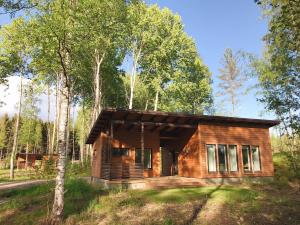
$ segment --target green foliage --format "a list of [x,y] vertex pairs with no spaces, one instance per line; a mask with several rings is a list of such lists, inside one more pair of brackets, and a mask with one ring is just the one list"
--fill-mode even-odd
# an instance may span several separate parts
[[70,178],[78,177],[89,176],[91,170],[91,166],[90,162],[78,163],[71,163],[71,161],[68,161],[67,164],[67,176]]
[[56,164],[55,160],[51,157],[49,159],[45,160],[44,161],[44,165],[43,163],[41,170],[42,168],[42,175],[48,178],[48,177],[52,177],[55,174],[56,170]]
[[254,64],[255,69],[259,76],[260,83],[263,90],[263,97],[261,101],[267,104],[267,109],[274,111],[278,117],[283,123],[284,129],[290,136],[294,136],[296,134],[300,135],[300,116],[299,112],[300,108],[300,37],[299,33],[300,21],[299,13],[300,9],[300,0],[267,0],[261,2],[263,8],[269,19],[268,33],[265,36],[265,40],[267,49],[263,60],[256,61]]
[[7,114],[4,114],[0,119],[0,149],[3,150],[7,150],[9,137],[9,131],[10,127],[9,118]]

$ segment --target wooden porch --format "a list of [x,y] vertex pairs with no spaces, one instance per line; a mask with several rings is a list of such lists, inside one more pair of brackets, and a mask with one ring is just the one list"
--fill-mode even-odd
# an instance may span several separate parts
[[195,178],[191,178],[176,176],[165,176],[163,177],[157,177],[137,179],[119,179],[111,180],[97,179],[93,178],[93,182],[101,184],[103,187],[108,188],[114,188],[135,189],[155,189],[174,188],[195,187],[199,187],[208,185],[213,184],[202,179]]

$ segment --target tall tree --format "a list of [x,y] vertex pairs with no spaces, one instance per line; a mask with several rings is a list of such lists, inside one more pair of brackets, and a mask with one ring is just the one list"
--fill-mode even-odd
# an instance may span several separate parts
[[231,104],[232,110],[232,115],[234,115],[236,111],[237,105],[239,100],[238,98],[241,93],[240,90],[242,87],[245,80],[245,75],[242,73],[241,68],[240,62],[241,58],[240,54],[238,51],[235,55],[231,49],[226,49],[223,57],[222,62],[223,68],[219,69],[220,73],[221,74],[217,76],[220,80],[218,86],[220,90],[218,93],[219,96],[228,96],[227,102],[228,100]]
[[19,89],[20,93],[19,100],[17,108],[17,116],[15,126],[14,139],[13,144],[10,161],[10,179],[14,179],[14,163],[15,155],[17,150],[20,121],[22,103],[23,91],[23,77],[29,74],[29,60],[27,56],[27,50],[26,46],[27,36],[23,35],[24,25],[24,20],[21,18],[17,18],[19,19],[14,20],[12,24],[4,26],[1,30],[1,37],[2,35],[1,44],[1,48],[2,62],[1,66],[6,72],[11,75],[15,75],[20,77],[20,82]]
[[28,155],[29,151],[33,149],[35,140],[34,139],[36,132],[35,134],[36,121],[38,117],[39,110],[37,106],[37,105],[39,101],[37,97],[34,92],[34,88],[33,84],[30,80],[28,85],[24,85],[24,96],[23,103],[24,101],[22,112],[22,124],[20,128],[20,144],[24,145],[26,149],[26,161],[25,166],[27,169],[28,165]]
[[263,8],[265,14],[269,18],[268,23],[268,31],[264,38],[266,45],[266,51],[262,59],[256,59],[252,62],[259,79],[260,85],[262,89],[262,97],[260,100],[266,104],[267,109],[273,111],[281,121],[281,131],[282,135],[287,136],[288,144],[287,153],[290,157],[290,161],[295,171],[299,171],[300,148],[296,143],[300,136],[300,28],[300,19],[299,15],[300,11],[300,0],[265,0],[263,1],[258,1]]
[[[124,53],[124,48],[125,44],[124,40],[126,36],[127,13],[126,1],[122,0],[104,1],[86,0],[88,1],[82,1],[77,3],[76,20],[76,31],[75,36],[77,40],[79,39],[79,45],[77,50],[78,62],[74,62],[82,65],[83,55],[84,55],[85,66],[88,68],[89,75],[87,76],[88,82],[93,81],[93,93],[92,102],[93,106],[92,123],[95,121],[102,108],[103,100],[103,91],[104,79],[105,74],[114,75],[109,72],[107,67],[113,67],[121,64],[121,60]],[[81,89],[83,83],[79,83]]]

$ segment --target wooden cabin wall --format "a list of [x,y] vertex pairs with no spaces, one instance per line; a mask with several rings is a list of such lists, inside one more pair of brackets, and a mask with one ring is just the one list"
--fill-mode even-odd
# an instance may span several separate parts
[[103,143],[105,139],[106,138],[107,138],[105,133],[101,132],[93,145],[93,153],[92,170],[92,177],[99,178],[101,178],[102,157],[102,151]]
[[[272,153],[269,134],[269,129],[260,127],[246,127],[236,126],[222,125],[202,124],[199,125],[200,135],[200,141],[201,177],[204,178],[236,177],[255,176],[274,176],[274,171],[272,157]],[[206,148],[206,144],[218,144],[237,145],[238,163],[238,172],[227,172],[223,173],[215,172],[214,173],[208,172],[208,168]],[[257,172],[246,173],[243,171],[242,156],[242,145],[255,145],[259,146],[261,165],[261,171]]]
[[[141,148],[141,130],[137,127],[129,130],[125,128],[121,127],[119,128],[115,128],[114,130],[113,147],[118,148],[128,148],[130,149],[128,157],[122,156],[122,162],[124,163],[135,164],[135,148]],[[159,149],[160,149],[159,133],[155,131],[152,132],[146,129],[144,131],[144,148],[152,148],[152,169],[144,169],[144,177],[155,177],[160,176],[160,153]],[[120,161],[120,159],[112,158],[112,161]]]
[[168,144],[168,148],[173,149],[178,152],[179,152],[178,159],[178,174],[179,176],[188,177],[200,177],[201,175],[200,164],[199,155],[200,151],[199,140],[199,136],[198,129],[186,129],[180,134],[178,139]]

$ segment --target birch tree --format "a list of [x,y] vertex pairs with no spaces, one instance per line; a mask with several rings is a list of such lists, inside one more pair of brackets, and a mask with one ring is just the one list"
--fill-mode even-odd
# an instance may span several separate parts
[[113,65],[116,63],[121,64],[121,60],[117,63],[115,59],[123,55],[122,49],[125,44],[124,39],[125,39],[127,27],[126,28],[127,12],[126,2],[122,0],[104,1],[87,0],[87,1],[78,2],[77,6],[76,21],[77,28],[76,37],[80,43],[77,56],[80,56],[79,61],[82,61],[82,55],[84,55],[86,63],[85,65],[90,69],[91,76],[86,77],[93,81],[93,103],[92,124],[96,119],[102,108],[104,75],[105,67]]
[[229,96],[226,100],[230,102],[231,106],[231,112],[233,116],[236,112],[237,105],[239,100],[238,97],[241,93],[240,90],[242,87],[245,80],[245,76],[242,72],[240,62],[241,64],[241,57],[239,52],[235,54],[233,53],[231,49],[226,49],[223,57],[221,62],[223,66],[223,68],[219,69],[220,73],[220,75],[218,75],[218,79],[220,79],[218,86],[220,90],[218,93],[219,96]]
[[19,76],[19,97],[17,107],[17,116],[15,124],[15,128],[13,141],[13,145],[10,158],[10,179],[14,179],[14,161],[17,150],[18,143],[18,139],[20,124],[20,120],[22,104],[23,92],[23,79],[29,72],[28,66],[29,60],[27,56],[27,51],[26,44],[27,37],[23,37],[24,25],[24,20],[21,18],[17,18],[19,19],[14,20],[12,24],[4,26],[1,30],[1,37],[2,35],[1,44],[1,55],[2,61],[1,70],[6,72],[7,74]]

